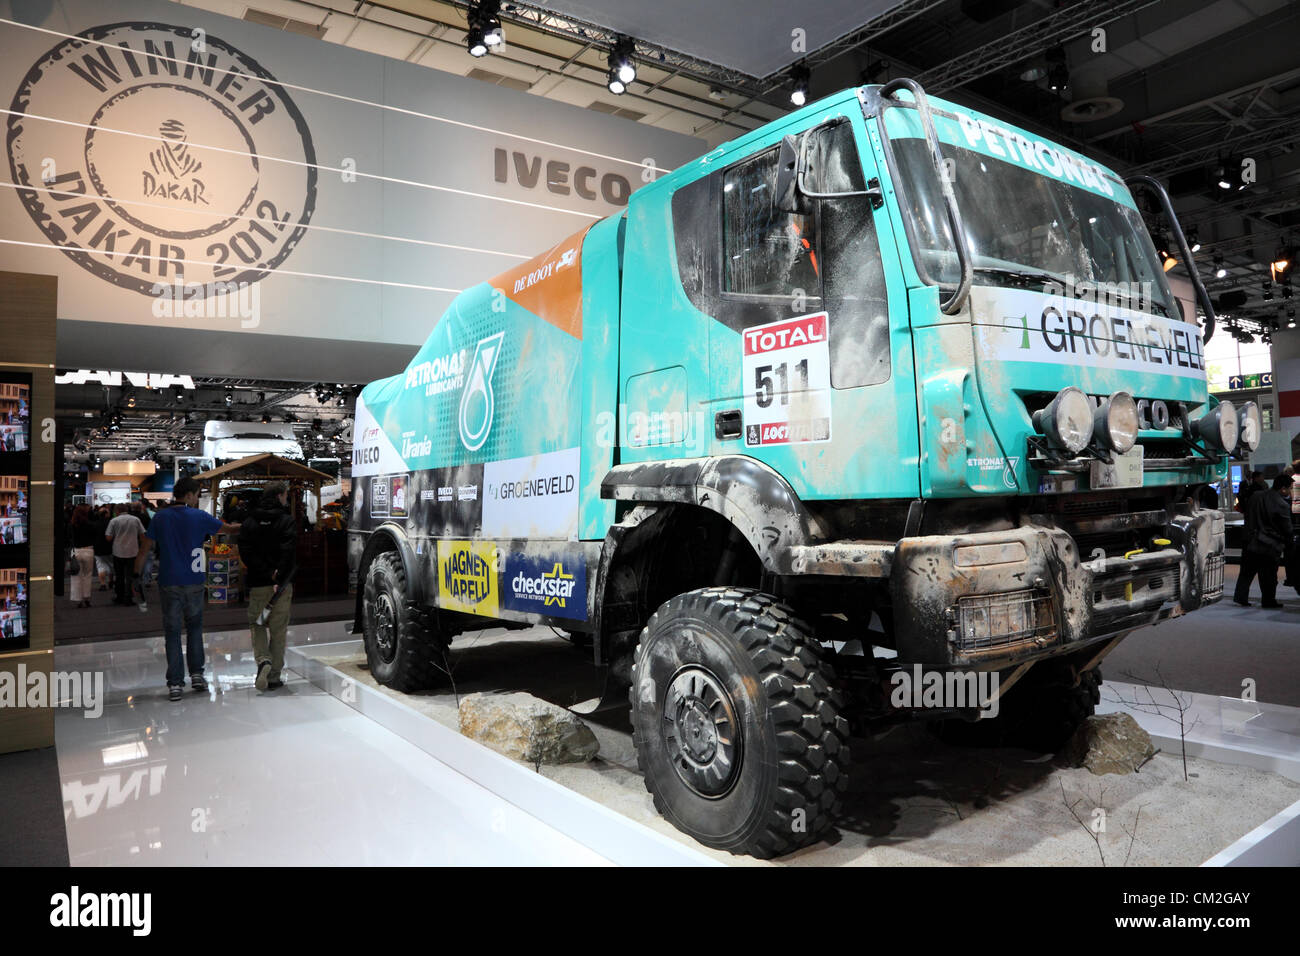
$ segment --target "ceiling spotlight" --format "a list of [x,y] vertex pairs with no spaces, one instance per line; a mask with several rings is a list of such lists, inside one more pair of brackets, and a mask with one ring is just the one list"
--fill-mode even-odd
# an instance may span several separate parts
[[1027,82],[1034,83],[1046,76],[1048,72],[1046,66],[1039,64],[1035,64],[1030,66],[1020,73],[1020,80]]
[[1283,245],[1278,248],[1270,265],[1270,273],[1274,281],[1287,283],[1297,257],[1300,253],[1300,249],[1293,245]]
[[808,92],[810,76],[810,71],[807,66],[801,63],[791,68],[791,76],[793,85],[790,97],[792,104],[799,107],[806,105]]
[[500,5],[498,0],[480,0],[470,5],[467,15],[468,27],[466,41],[466,47],[471,56],[478,58],[486,55],[493,50],[504,46],[504,35],[498,15]]
[[1219,161],[1214,170],[1213,177],[1215,182],[1219,189],[1226,190],[1232,190],[1236,164],[1233,159],[1229,157]]
[[232,389],[226,388],[223,399],[226,406],[229,407],[234,404],[234,393]]
[[1199,238],[1199,230],[1195,227],[1190,227],[1186,233],[1186,238],[1191,252],[1195,253],[1200,251],[1202,247]]
[[619,35],[616,39],[609,55],[609,61],[610,73],[626,86],[635,80],[637,73],[633,57],[635,50],[635,41],[630,37]]
[[1215,276],[1220,279],[1225,278],[1227,274],[1224,257],[1221,253],[1216,253],[1213,258],[1213,262],[1215,267]]
[[271,417],[268,413],[264,413],[260,421],[264,424],[269,424],[271,421]]
[[129,408],[135,408],[136,404],[136,397],[133,391],[126,396],[125,404]]

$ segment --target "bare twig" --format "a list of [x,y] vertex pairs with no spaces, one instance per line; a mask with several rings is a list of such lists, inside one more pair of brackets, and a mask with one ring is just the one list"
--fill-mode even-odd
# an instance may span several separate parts
[[[1073,803],[1070,803],[1066,794],[1063,781],[1058,778],[1058,783],[1061,788],[1062,798],[1068,811],[1075,820],[1084,830],[1094,842],[1103,867],[1107,866],[1099,835],[1076,811],[1075,806],[1084,798],[1080,798]],[[1104,788],[1098,797],[1098,805],[1104,812]]]

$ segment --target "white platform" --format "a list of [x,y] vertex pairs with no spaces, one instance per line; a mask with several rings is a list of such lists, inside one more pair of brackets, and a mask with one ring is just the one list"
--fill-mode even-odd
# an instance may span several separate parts
[[[261,695],[252,687],[255,671],[247,630],[207,635],[209,693],[187,692],[183,703],[168,702],[162,637],[58,647],[57,670],[105,673],[108,697],[102,716],[90,720],[74,709],[56,712],[56,738],[72,865],[607,865],[611,863],[679,864],[710,862],[625,818],[606,822],[601,851],[527,809],[511,792],[520,774],[542,780],[515,765],[473,779],[297,675],[288,672],[284,689]],[[313,643],[345,637],[342,623],[291,628],[291,642]],[[609,813],[559,787],[550,802],[571,804],[573,815]]]

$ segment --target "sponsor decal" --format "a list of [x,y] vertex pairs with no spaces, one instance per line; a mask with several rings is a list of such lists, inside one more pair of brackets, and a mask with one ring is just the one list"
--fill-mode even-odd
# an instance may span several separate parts
[[[296,104],[267,71],[244,53],[209,33],[200,45],[192,28],[153,22],[126,22],[94,27],[54,46],[31,67],[14,94],[7,123],[11,175],[22,202],[37,227],[78,265],[107,282],[147,295],[158,295],[184,274],[186,297],[222,293],[262,279],[288,257],[303,235],[316,203],[316,157],[308,127]],[[57,117],[68,122],[52,122],[36,117]],[[205,212],[229,213],[221,219]]]
[[387,476],[376,476],[371,479],[370,502],[370,516],[375,517],[387,517],[389,513],[389,484]]
[[468,375],[468,381],[462,393],[459,411],[459,428],[461,441],[467,450],[476,451],[484,445],[490,433],[494,412],[494,397],[492,380],[505,332],[500,332],[478,342]]
[[[353,433],[354,441],[352,452],[352,477],[399,473],[410,470],[408,463],[395,447],[389,437],[370,412],[363,395],[358,397],[354,417]],[[413,436],[413,432],[406,435]]]
[[566,553],[561,555],[539,557],[513,554],[506,555],[502,605],[511,610],[579,620],[586,620],[586,561],[580,553]]
[[746,446],[830,441],[831,435],[831,397],[827,313],[823,312],[743,329],[742,390],[745,397],[743,412]]
[[990,154],[1063,181],[1084,186],[1108,196],[1114,196],[1114,187],[1110,175],[1099,166],[1040,140],[1028,137],[982,120],[977,120],[959,111],[957,118],[966,141],[973,148],[982,142]]
[[580,448],[483,464],[482,532],[485,536],[500,538],[549,538],[568,539],[576,537],[578,522],[578,477],[580,465]]
[[492,617],[497,616],[499,608],[497,585],[497,546],[489,542],[451,541],[441,540],[437,543],[439,598],[440,606],[452,610]]
[[413,365],[407,369],[404,382],[404,390],[415,388],[423,388],[423,393],[427,398],[462,388],[465,382],[464,370],[467,352],[463,349],[458,351]]
[[1205,379],[1205,364],[1199,328],[1181,320],[1141,313],[1108,304],[1042,294],[1027,290],[976,288],[972,293],[977,336],[985,354],[1004,360],[1126,370]]
[[626,177],[614,172],[606,172],[601,176],[594,167],[582,165],[573,170],[569,162],[555,159],[543,161],[543,157],[497,147],[494,151],[494,181],[500,183],[515,182],[527,189],[535,189],[542,181],[543,170],[547,190],[558,195],[576,194],[581,199],[594,202],[599,197],[612,206],[626,206],[632,187]]
[[1021,456],[1011,456],[1007,458],[997,457],[969,457],[966,462],[968,468],[977,469],[982,472],[1001,471],[1003,486],[1013,490],[1018,488],[1016,472],[1021,460]]
[[395,518],[407,517],[406,499],[407,477],[403,475],[389,477],[389,516]]

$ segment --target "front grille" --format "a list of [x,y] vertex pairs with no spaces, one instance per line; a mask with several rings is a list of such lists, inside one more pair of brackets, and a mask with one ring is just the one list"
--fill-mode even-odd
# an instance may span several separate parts
[[[1180,584],[1178,570],[1170,570],[1148,575],[1136,575],[1121,581],[1108,581],[1094,590],[1094,605],[1112,601],[1140,601],[1160,594],[1166,600],[1177,600],[1180,594]],[[1220,567],[1220,589],[1222,580],[1222,571]]]
[[958,650],[967,652],[1028,642],[1047,643],[1057,638],[1055,604],[1049,591],[1042,589],[1027,589],[1001,594],[964,596],[959,598],[955,611],[955,645]]
[[1222,597],[1223,590],[1225,554],[1221,552],[1207,556],[1204,586],[1203,600],[1208,602]]

